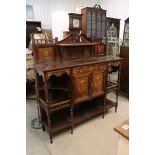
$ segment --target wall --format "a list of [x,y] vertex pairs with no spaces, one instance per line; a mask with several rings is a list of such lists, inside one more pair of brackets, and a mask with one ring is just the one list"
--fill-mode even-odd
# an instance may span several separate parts
[[91,7],[95,5],[97,3],[99,3],[99,0],[26,0],[26,4],[34,5],[33,6],[34,16],[34,20],[38,21],[42,21],[42,28],[52,29],[53,35],[53,37],[58,37],[59,40],[63,38],[63,31],[68,31],[69,24],[68,17],[68,13],[72,12],[76,12],[76,7],[79,6],[87,7],[87,6]]
[[76,7],[79,6],[87,7],[92,7],[96,4],[100,4],[102,8],[107,10],[107,16],[111,17],[120,18],[121,20],[120,37],[123,38],[124,22],[124,21],[128,16],[129,18],[129,0],[26,0],[26,4],[28,4],[33,5],[34,19],[34,20],[38,21],[42,21],[42,27],[44,28],[51,29],[52,27],[53,36],[59,38],[59,40],[63,38],[63,31],[67,31],[69,26],[68,15],[68,13],[72,12],[76,12]]

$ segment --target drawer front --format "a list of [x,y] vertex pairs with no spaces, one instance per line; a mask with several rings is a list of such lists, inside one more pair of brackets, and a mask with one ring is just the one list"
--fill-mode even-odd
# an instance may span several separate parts
[[73,68],[73,76],[81,76],[83,74],[88,74],[93,72],[94,68],[92,65],[88,65],[90,66],[85,66],[77,67]]
[[73,68],[73,76],[80,76],[84,74],[88,74],[96,72],[105,72],[107,68],[107,64],[104,64],[100,63],[102,64],[97,64],[86,66],[77,67]]

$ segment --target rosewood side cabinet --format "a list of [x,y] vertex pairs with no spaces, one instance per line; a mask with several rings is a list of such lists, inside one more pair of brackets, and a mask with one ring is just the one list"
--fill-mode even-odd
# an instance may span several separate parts
[[[36,83],[37,101],[39,105],[40,109],[42,123],[42,127],[43,131],[47,130],[49,134],[51,143],[53,142],[53,133],[57,132],[66,128],[70,128],[72,134],[75,125],[90,118],[100,114],[104,115],[106,108],[113,107],[117,108],[117,103],[111,102],[113,101],[106,100],[106,94],[110,91],[114,90],[117,86],[107,90],[108,84],[107,80],[108,74],[108,66],[114,63],[120,65],[122,59],[118,57],[106,56],[100,56],[96,55],[94,46],[98,45],[98,43],[90,41],[85,35],[81,34],[71,34],[61,41],[57,43],[51,43],[47,41],[46,44],[39,45],[42,43],[45,43],[45,41],[36,41],[35,50],[36,62],[34,66],[36,73]],[[50,48],[51,46],[54,50],[54,54],[47,54],[46,47]],[[43,52],[47,56],[50,55],[49,59],[46,57],[46,59],[40,59]],[[53,55],[55,59],[51,58]],[[41,47],[41,51],[39,49]],[[41,53],[39,57],[40,51]]]

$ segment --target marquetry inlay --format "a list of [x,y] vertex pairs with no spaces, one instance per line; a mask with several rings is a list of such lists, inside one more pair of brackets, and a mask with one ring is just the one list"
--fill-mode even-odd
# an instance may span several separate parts
[[93,78],[92,83],[93,81],[93,86],[92,91],[93,89],[93,95],[102,93],[103,91],[103,73],[96,73],[98,74],[93,74]]
[[87,97],[88,95],[88,78],[86,75],[85,77],[81,77],[76,79],[76,89],[77,93],[76,91],[76,97],[79,98]]

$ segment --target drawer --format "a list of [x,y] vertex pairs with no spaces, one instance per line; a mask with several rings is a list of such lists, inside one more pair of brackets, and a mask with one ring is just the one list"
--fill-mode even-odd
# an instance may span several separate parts
[[50,76],[54,75],[59,77],[60,76],[66,73],[67,74],[69,75],[69,69],[65,69],[63,70],[59,70],[46,72],[46,77],[48,80]]
[[94,68],[92,65],[88,65],[90,66],[82,66],[73,68],[73,76],[79,76],[83,74],[88,74],[92,72],[93,72]]
[[83,74],[88,74],[96,72],[102,72],[106,71],[107,67],[107,64],[96,64],[94,65],[85,66],[77,67],[73,68],[73,76],[79,76]]

